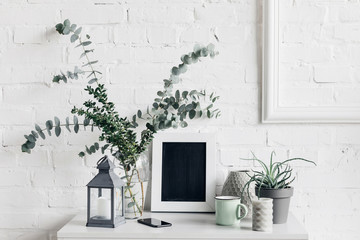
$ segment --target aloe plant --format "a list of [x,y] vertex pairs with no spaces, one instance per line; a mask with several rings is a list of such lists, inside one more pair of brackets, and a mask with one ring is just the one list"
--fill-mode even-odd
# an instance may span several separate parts
[[288,188],[295,179],[295,177],[292,177],[292,169],[288,163],[294,161],[303,161],[311,163],[315,165],[317,164],[313,161],[302,158],[292,158],[279,162],[274,162],[273,159],[274,155],[276,155],[275,151],[272,151],[270,158],[270,164],[266,165],[263,161],[257,158],[253,152],[252,153],[253,158],[249,159],[242,159],[245,160],[250,160],[258,162],[262,166],[262,171],[252,170],[253,174],[246,173],[250,178],[244,186],[242,190],[242,195],[246,191],[250,197],[249,189],[251,183],[255,182],[255,187],[259,189],[260,192],[262,188],[273,189],[281,189]]

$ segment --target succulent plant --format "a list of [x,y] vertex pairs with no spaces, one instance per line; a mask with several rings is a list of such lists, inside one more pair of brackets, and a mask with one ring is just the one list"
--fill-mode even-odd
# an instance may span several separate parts
[[246,191],[250,197],[249,188],[251,183],[253,182],[255,183],[255,187],[259,189],[260,192],[262,188],[273,189],[279,189],[288,188],[295,179],[295,177],[292,177],[292,169],[288,163],[294,161],[302,161],[311,163],[315,165],[317,164],[313,161],[302,158],[292,158],[279,162],[274,162],[273,159],[274,155],[276,155],[275,151],[272,151],[270,158],[270,163],[268,166],[261,160],[257,158],[253,152],[252,153],[253,158],[249,159],[242,159],[245,160],[251,160],[255,161],[261,165],[262,169],[261,171],[252,170],[252,174],[247,173],[250,178],[244,186],[242,190],[242,195]]

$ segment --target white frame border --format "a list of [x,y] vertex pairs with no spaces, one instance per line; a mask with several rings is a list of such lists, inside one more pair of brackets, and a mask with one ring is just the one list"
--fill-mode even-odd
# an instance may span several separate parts
[[334,106],[324,107],[281,107],[279,104],[279,0],[263,0],[263,68],[262,105],[262,122],[265,123],[360,123],[360,107],[338,107]]
[[[216,183],[216,161],[215,163],[216,153],[215,134],[209,133],[159,133],[153,141],[152,168],[152,178],[151,201],[151,211],[154,212],[215,212],[214,202]],[[162,142],[206,142],[206,202],[181,202],[161,201],[162,161]]]

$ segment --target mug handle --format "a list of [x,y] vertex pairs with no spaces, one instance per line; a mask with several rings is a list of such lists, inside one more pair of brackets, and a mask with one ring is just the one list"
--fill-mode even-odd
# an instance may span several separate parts
[[[236,216],[238,220],[242,219],[247,216],[248,212],[248,209],[246,205],[240,203],[239,205],[238,203],[237,209]],[[241,208],[243,208],[245,212],[241,217]]]

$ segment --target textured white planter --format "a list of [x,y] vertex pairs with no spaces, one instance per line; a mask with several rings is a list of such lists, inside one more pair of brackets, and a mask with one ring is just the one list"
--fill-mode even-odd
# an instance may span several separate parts
[[252,202],[253,213],[252,214],[252,229],[255,231],[259,231],[270,232],[272,231],[273,221],[273,199],[269,198],[261,198],[259,199],[254,199]]
[[[250,170],[239,170],[237,171],[231,171],[227,177],[227,178],[224,184],[221,195],[224,196],[233,196],[242,197],[241,199],[241,203],[245,204],[247,206],[248,210],[247,218],[251,218],[252,212],[252,208],[251,199],[246,192],[242,195],[242,188],[243,190],[245,184],[249,181],[250,177],[246,174],[251,174]],[[241,209],[241,213],[242,215],[245,213],[243,209]]]

